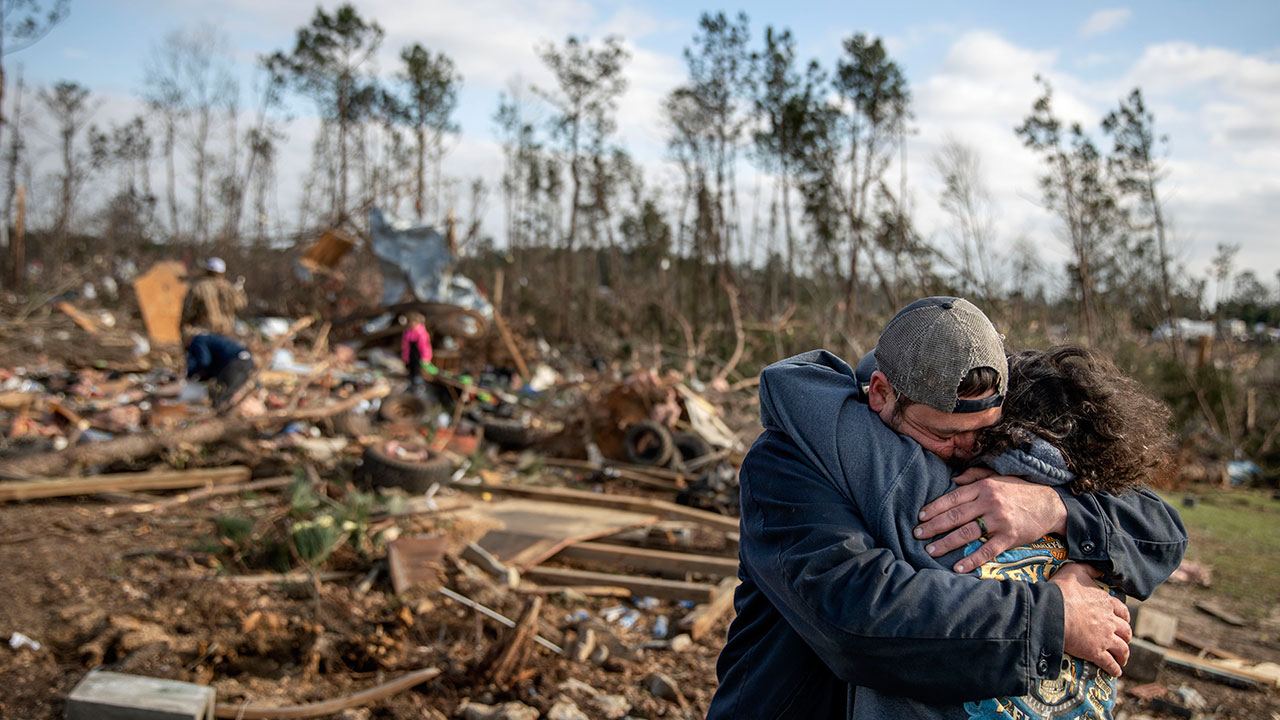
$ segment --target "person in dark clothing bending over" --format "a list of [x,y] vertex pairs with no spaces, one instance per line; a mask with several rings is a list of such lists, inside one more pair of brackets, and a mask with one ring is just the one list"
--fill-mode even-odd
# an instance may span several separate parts
[[244,346],[224,336],[212,334],[199,334],[189,342],[186,353],[187,365],[187,377],[192,380],[209,382],[210,398],[215,408],[221,411],[233,405],[240,390],[244,388],[253,373],[254,365],[251,354]]
[[1042,679],[1057,677],[1067,654],[1119,675],[1129,653],[1126,607],[1077,572],[1042,583],[990,582],[968,573],[1005,551],[1054,532],[1064,538],[1067,559],[1093,566],[1108,584],[1143,599],[1178,565],[1187,537],[1175,512],[1149,491],[1080,494],[1002,474],[972,479],[925,506],[913,539],[935,558],[982,537],[984,544],[946,569],[916,569],[874,539],[875,509],[858,504],[856,486],[894,487],[898,478],[922,477],[944,461],[961,466],[973,458],[977,432],[999,421],[1009,371],[1001,338],[982,311],[960,298],[934,297],[908,304],[886,327],[873,354],[854,370],[838,360],[820,375],[803,362],[798,371],[823,382],[795,381],[787,360],[762,372],[760,388],[763,431],[741,466],[740,584],[735,594],[735,618],[717,665],[719,685],[709,711],[709,718],[849,718],[856,686],[942,704],[1024,694]]

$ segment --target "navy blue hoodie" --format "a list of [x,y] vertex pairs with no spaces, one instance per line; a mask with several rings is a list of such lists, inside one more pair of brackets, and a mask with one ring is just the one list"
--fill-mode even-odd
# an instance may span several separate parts
[[[1051,583],[994,582],[954,573],[945,567],[917,568],[897,554],[914,541],[907,537],[890,548],[873,533],[875,519],[864,498],[869,487],[885,492],[910,478],[951,480],[948,466],[912,440],[891,430],[863,402],[851,367],[826,351],[814,351],[772,365],[761,374],[760,396],[763,429],[740,471],[741,503],[740,585],[735,596],[736,617],[716,668],[720,684],[709,713],[710,718],[841,718],[849,715],[851,685],[944,703],[1026,694],[1034,682],[1057,676],[1062,662],[1063,609],[1060,591]],[[1067,556],[1099,566],[1115,586],[1143,598],[1178,565],[1187,538],[1176,513],[1151,492],[1077,496],[1059,488],[1068,510]]]

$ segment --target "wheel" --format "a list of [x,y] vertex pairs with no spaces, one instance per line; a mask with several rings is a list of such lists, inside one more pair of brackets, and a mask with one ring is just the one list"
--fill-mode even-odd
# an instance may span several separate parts
[[677,432],[672,434],[672,440],[682,462],[686,463],[698,458],[710,455],[713,451],[712,447],[699,435],[689,432]]
[[356,480],[362,484],[372,487],[399,487],[412,494],[426,493],[434,483],[447,483],[455,470],[447,458],[433,456],[425,462],[406,461],[392,457],[379,448],[371,446],[365,449],[360,465],[356,471]]
[[381,403],[378,412],[379,417],[384,421],[396,423],[409,423],[416,424],[424,420],[431,408],[430,403],[422,397],[411,393],[403,393],[385,398]]
[[670,462],[674,454],[674,444],[671,434],[666,427],[652,421],[646,420],[635,423],[628,427],[624,440],[624,445],[628,459],[635,464],[655,466],[665,466]]
[[535,442],[537,438],[537,433],[535,429],[526,425],[521,418],[502,418],[487,416],[482,419],[481,423],[484,430],[484,438],[504,449],[518,450],[526,448]]

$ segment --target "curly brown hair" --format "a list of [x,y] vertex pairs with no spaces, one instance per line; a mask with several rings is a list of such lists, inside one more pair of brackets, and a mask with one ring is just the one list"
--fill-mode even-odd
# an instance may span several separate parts
[[1009,355],[1009,381],[1001,421],[985,432],[980,444],[984,452],[992,453],[1027,444],[1035,434],[1061,450],[1069,468],[1077,477],[1071,487],[1074,492],[1119,491],[1146,484],[1173,460],[1174,441],[1169,429],[1171,413],[1167,406],[1147,393],[1137,382],[1122,373],[1110,360],[1088,349],[1075,346],[1057,346],[1045,351],[1029,350]]

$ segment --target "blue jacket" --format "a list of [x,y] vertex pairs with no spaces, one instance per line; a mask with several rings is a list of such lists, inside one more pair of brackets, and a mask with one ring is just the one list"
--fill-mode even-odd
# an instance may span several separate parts
[[[763,432],[745,459],[740,472],[741,502],[740,585],[735,596],[736,616],[716,668],[720,684],[709,712],[709,718],[846,718],[852,685],[948,703],[1025,694],[1035,680],[1056,677],[1062,660],[1063,610],[1061,593],[1055,585],[987,581],[941,568],[918,570],[876,539],[862,489],[889,489],[905,478],[950,477],[948,466],[910,439],[891,430],[865,404],[852,368],[828,352],[814,351],[772,365],[761,374],[760,395]],[[1187,538],[1176,513],[1151,492],[1076,496],[1059,487],[1068,511],[1067,556],[1099,566],[1114,586],[1143,599],[1176,568]]]
[[247,355],[247,349],[242,345],[224,336],[213,334],[200,334],[191,340],[186,353],[188,377],[195,380],[207,380],[215,378],[234,360],[242,354]]

